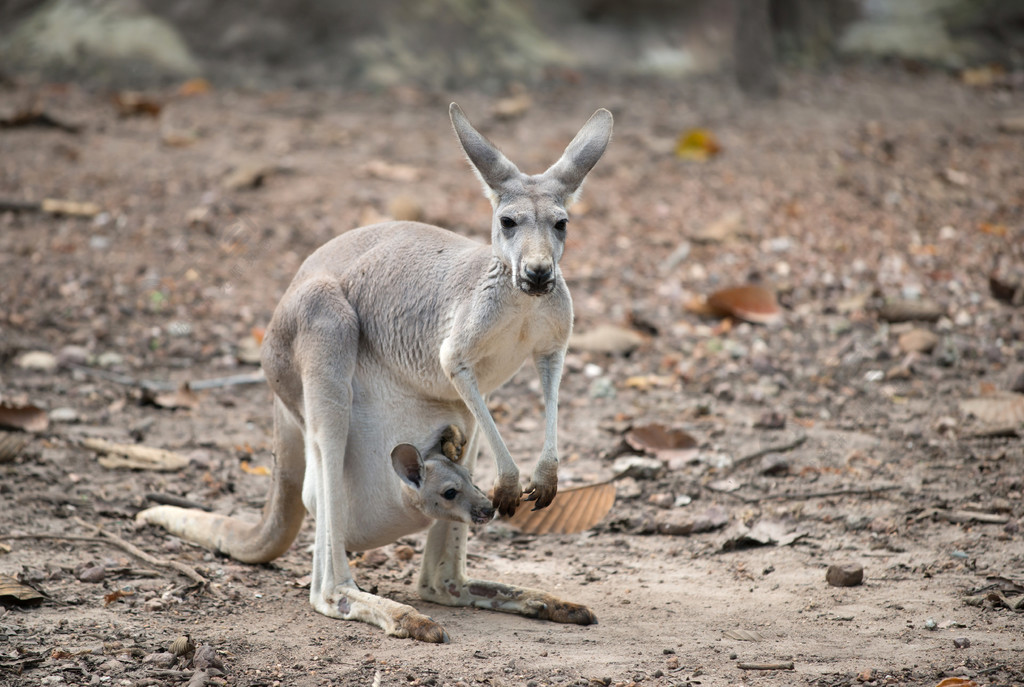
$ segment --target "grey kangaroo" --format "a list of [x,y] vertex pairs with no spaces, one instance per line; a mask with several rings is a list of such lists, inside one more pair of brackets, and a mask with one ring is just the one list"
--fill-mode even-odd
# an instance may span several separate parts
[[[589,624],[597,621],[590,609],[537,590],[468,578],[465,565],[468,525],[489,520],[494,510],[511,516],[524,498],[538,509],[548,506],[557,493],[557,393],[572,322],[572,301],[559,267],[567,229],[567,206],[577,197],[585,177],[603,154],[612,134],[612,115],[599,109],[576,135],[559,160],[541,175],[525,175],[471,125],[454,102],[449,111],[455,132],[493,207],[490,246],[434,226],[411,222],[388,222],[352,230],[326,243],[304,262],[276,309],[262,344],[262,364],[274,395],[275,465],[271,491],[259,522],[251,524],[226,516],[162,505],[141,512],[137,518],[246,562],[266,562],[282,554],[295,539],[307,510],[316,520],[310,600],[315,610],[327,616],[368,622],[395,636],[437,642],[450,639],[442,627],[413,608],[360,590],[352,577],[346,552],[378,547],[430,526],[418,587],[421,598],[444,605],[474,606],[566,623]],[[545,437],[539,460],[524,492],[519,471],[488,410],[484,397],[510,378],[531,357],[539,373],[545,407]],[[491,504],[470,481],[483,438],[497,462]]]

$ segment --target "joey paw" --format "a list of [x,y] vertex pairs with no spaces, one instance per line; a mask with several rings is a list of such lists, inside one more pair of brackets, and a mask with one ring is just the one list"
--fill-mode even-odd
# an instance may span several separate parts
[[460,429],[455,425],[449,425],[443,432],[440,438],[441,450],[446,457],[453,462],[458,462],[461,460],[464,447],[466,443],[466,438]]

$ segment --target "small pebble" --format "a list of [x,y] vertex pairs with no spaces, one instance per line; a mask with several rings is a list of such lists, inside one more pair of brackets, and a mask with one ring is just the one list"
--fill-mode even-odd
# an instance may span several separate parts
[[826,575],[826,580],[829,585],[839,587],[849,587],[861,585],[863,581],[864,571],[863,566],[856,564],[834,564],[828,567]]
[[932,618],[928,618],[925,622],[925,627],[929,630],[933,630],[937,629],[938,623]]
[[48,352],[42,351],[29,351],[19,356],[16,361],[16,366],[22,369],[44,372],[51,372],[55,370],[58,364],[57,357]]
[[969,648],[971,644],[969,639],[965,637],[958,637],[953,640],[954,646],[960,649]]

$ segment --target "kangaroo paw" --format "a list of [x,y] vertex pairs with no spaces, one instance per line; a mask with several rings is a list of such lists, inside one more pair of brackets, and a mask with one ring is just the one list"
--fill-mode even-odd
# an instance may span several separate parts
[[532,511],[536,511],[545,508],[551,504],[557,493],[557,482],[549,485],[539,485],[531,482],[527,487],[524,493],[527,494],[523,500],[534,503]]
[[537,617],[554,622],[569,624],[586,625],[597,624],[597,617],[590,609],[583,605],[559,600],[554,602],[549,602]]
[[514,514],[520,503],[522,496],[522,491],[517,479],[509,483],[499,482],[495,483],[491,497],[492,501],[492,506],[503,516],[510,517]]
[[410,612],[396,619],[397,630],[395,635],[408,637],[416,640],[431,643],[450,643],[450,637],[443,627],[425,615]]

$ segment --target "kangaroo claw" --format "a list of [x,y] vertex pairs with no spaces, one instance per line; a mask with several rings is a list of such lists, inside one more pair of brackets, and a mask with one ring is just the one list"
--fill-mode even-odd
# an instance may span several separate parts
[[542,487],[532,484],[527,486],[525,499],[523,500],[534,503],[533,512],[545,508],[551,504],[557,492],[557,482],[554,485]]
[[521,501],[522,491],[517,481],[512,486],[499,483],[495,484],[491,498],[492,500],[492,505],[499,514],[506,517],[510,517],[514,515]]

